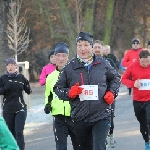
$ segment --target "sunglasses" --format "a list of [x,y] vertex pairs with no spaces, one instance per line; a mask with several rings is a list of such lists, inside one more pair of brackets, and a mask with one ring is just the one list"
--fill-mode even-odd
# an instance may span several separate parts
[[140,43],[133,43],[134,45],[137,44],[138,45]]

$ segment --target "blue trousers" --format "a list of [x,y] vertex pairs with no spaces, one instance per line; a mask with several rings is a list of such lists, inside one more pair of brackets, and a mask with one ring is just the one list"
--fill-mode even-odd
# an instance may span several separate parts
[[27,110],[23,110],[25,111],[20,111],[16,113],[3,113],[3,117],[6,122],[7,125],[12,134],[16,140],[20,150],[24,150],[25,149],[25,145],[23,132],[25,124],[25,122],[27,114]]

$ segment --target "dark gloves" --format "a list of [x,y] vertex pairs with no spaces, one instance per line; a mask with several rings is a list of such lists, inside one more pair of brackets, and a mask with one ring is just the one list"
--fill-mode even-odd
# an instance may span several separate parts
[[112,104],[114,101],[114,95],[111,91],[107,91],[109,92],[105,92],[107,93],[105,94],[104,99],[108,104]]
[[32,91],[30,87],[29,82],[26,78],[24,78],[25,82],[24,80],[24,90],[26,94],[27,92],[28,96],[31,92],[32,94]]
[[12,85],[12,84],[13,83],[9,82],[5,84],[3,88],[4,91],[6,91],[10,89]]
[[32,91],[30,87],[30,85],[24,85],[24,89],[27,94],[30,95],[28,94],[32,93]]
[[78,95],[82,93],[83,88],[79,87],[79,82],[77,83],[73,86],[71,88],[69,91],[68,95],[70,98],[74,98]]
[[48,102],[45,106],[44,110],[46,114],[49,114],[52,110],[52,108],[50,104]]

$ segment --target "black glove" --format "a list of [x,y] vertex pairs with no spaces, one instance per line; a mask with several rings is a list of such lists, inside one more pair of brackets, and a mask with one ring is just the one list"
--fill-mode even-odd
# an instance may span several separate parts
[[48,104],[50,103],[46,104],[44,110],[46,114],[49,114],[52,110],[52,108],[50,104]]
[[12,84],[13,83],[9,82],[5,84],[3,88],[4,91],[6,91],[10,89],[12,85]]

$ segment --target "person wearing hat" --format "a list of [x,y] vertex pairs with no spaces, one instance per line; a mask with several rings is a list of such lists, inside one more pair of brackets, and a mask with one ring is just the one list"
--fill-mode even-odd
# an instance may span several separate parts
[[2,110],[3,117],[9,129],[16,140],[20,150],[24,150],[25,149],[25,145],[23,132],[25,124],[25,122],[27,114],[27,106],[25,103],[23,96],[23,91],[24,91],[28,94],[30,94],[32,91],[29,84],[28,80],[24,77],[24,75],[18,73],[17,69],[17,65],[15,60],[13,58],[9,58],[6,62],[6,66],[7,70],[5,74],[3,74],[0,78],[0,95],[3,95],[3,99]]
[[[138,61],[139,57],[138,59],[139,54],[142,49],[141,47],[140,49],[140,40],[137,38],[133,38],[131,42],[132,44],[132,48],[128,50],[126,50],[126,52],[122,61],[122,66],[127,68],[130,64],[136,61]],[[132,89],[128,87],[129,93],[129,95],[131,95]]]
[[124,67],[128,67],[131,63],[137,61],[138,60],[138,56],[140,52],[142,49],[141,47],[140,49],[140,40],[137,38],[133,38],[131,42],[132,44],[132,48],[128,50],[127,51],[124,56],[124,58],[122,62],[122,66]]
[[53,89],[57,96],[61,99],[65,101],[69,101],[71,108],[71,116],[74,122],[74,126],[76,135],[80,146],[79,150],[84,150],[82,149],[91,150],[105,150],[106,146],[105,142],[107,137],[110,126],[110,113],[111,115],[110,106],[118,94],[120,83],[120,76],[115,69],[111,67],[109,63],[103,58],[95,55],[92,51],[93,43],[93,36],[86,32],[80,32],[76,38],[77,50],[77,55],[68,62],[61,73]]
[[53,129],[55,137],[56,146],[56,150],[67,150],[67,138],[69,134],[70,136],[72,141],[73,149],[75,150],[79,150],[79,146],[74,130],[74,124],[71,118],[70,113],[71,108],[69,102],[70,101],[59,100],[59,99],[53,90],[53,88],[55,84],[58,79],[58,77],[63,68],[66,64],[68,60],[69,54],[69,46],[65,43],[61,42],[56,45],[54,53],[56,62],[56,68],[52,73],[47,76],[46,81],[45,100],[45,106],[44,110],[47,115],[48,113],[49,115],[50,111],[53,117]]
[[54,50],[51,50],[48,56],[49,62],[50,60],[49,64],[48,64],[45,66],[44,66],[40,75],[39,83],[41,86],[45,85],[47,75],[54,71],[56,67],[55,62]]

